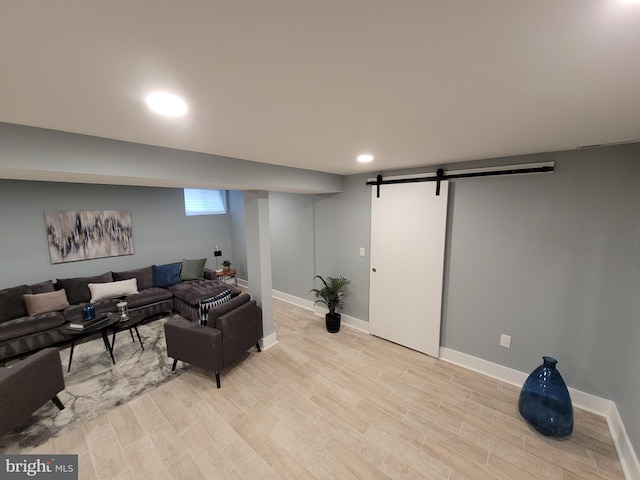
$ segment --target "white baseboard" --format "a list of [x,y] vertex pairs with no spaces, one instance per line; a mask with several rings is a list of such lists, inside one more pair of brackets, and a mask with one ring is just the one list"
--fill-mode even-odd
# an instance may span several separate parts
[[[592,412],[605,417],[624,472],[626,480],[640,480],[640,465],[617,408],[615,402],[574,389],[569,388],[573,405],[578,408]],[[516,386],[522,386],[529,374],[522,372],[453,350],[442,347],[439,354],[441,359],[468,369]]]
[[[605,417],[625,475],[626,480],[640,480],[640,463],[624,426],[615,402],[571,388],[569,389],[573,404],[578,408],[592,412]],[[519,387],[522,386],[529,374],[444,347],[440,347],[440,359]],[[287,302],[313,311],[317,315],[323,317],[329,311],[325,308],[314,306],[313,302],[281,292],[273,290],[274,297]],[[369,334],[369,322],[342,314],[342,324]]]
[[[365,321],[346,315],[342,314],[342,321],[345,325],[355,329],[363,332],[369,334],[369,323]],[[324,314],[323,315],[324,318]]]
[[[323,317],[328,313],[328,309],[315,305],[313,301],[308,300],[275,290],[273,290],[273,297],[291,304],[313,311],[315,315]],[[343,314],[341,316],[341,323],[345,325],[368,334],[369,332],[369,323],[365,321]]]
[[626,430],[615,402],[611,402],[611,407],[610,414],[606,416],[608,422],[611,435],[617,452],[619,456],[626,480],[640,480],[640,462],[628,436]]
[[[463,353],[448,348],[440,347],[440,358],[446,361],[510,384],[520,387],[523,385],[529,374],[519,371],[497,364]],[[599,397],[571,388],[569,388],[572,402],[576,407],[607,417],[611,409],[612,401]]]
[[[363,332],[369,334],[369,326],[368,322],[343,314],[341,314],[341,324],[355,329]],[[323,307],[316,306],[312,309],[314,310],[314,314],[323,318],[330,311]]]
[[277,338],[277,336],[276,332],[273,333],[263,338],[261,342],[261,349],[263,350],[267,350],[272,347],[278,343]]
[[291,304],[304,308],[308,310],[314,310],[314,302],[309,300],[304,299],[282,292],[273,289],[273,297]]
[[528,376],[528,374],[506,367],[463,353],[444,347],[440,347],[440,359],[463,367],[513,385],[521,386]]

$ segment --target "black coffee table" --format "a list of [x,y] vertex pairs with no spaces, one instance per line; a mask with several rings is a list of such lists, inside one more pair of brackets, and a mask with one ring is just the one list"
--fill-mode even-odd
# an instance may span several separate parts
[[146,316],[141,312],[129,311],[127,318],[123,320],[120,313],[108,313],[107,316],[115,319],[115,322],[109,324],[107,330],[113,332],[112,339],[110,345],[111,351],[113,351],[115,344],[116,333],[126,330],[129,330],[132,339],[135,343],[135,339],[133,335],[133,330],[135,332],[141,347],[144,351],[144,346],[137,327],[142,323]]
[[81,329],[75,329],[68,326],[69,325],[62,327],[61,331],[66,334],[71,335],[71,340],[72,340],[68,366],[68,372],[70,371],[76,340],[87,336],[93,334],[100,332],[105,345],[105,349],[109,354],[114,365],[115,361],[113,354],[113,350],[107,335],[107,329],[119,321],[119,317],[103,316],[105,317],[88,327]]

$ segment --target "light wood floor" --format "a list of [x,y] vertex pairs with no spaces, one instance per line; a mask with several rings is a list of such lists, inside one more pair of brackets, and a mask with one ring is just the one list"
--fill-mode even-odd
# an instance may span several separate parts
[[79,453],[80,479],[309,479],[406,479],[487,480],[491,479],[554,480],[624,479],[604,418],[576,410],[574,435],[563,441],[545,438],[533,432],[517,414],[519,389],[343,326],[338,334],[327,333],[322,319],[300,308],[275,300],[276,328],[279,344],[261,353],[252,352],[242,363],[223,372],[222,389],[216,389],[214,379],[194,369],[80,427],[27,453]]

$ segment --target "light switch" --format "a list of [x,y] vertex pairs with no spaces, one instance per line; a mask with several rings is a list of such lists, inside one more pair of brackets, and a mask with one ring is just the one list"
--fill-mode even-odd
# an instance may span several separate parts
[[363,257],[365,256],[365,249],[364,247],[360,247],[360,256]]

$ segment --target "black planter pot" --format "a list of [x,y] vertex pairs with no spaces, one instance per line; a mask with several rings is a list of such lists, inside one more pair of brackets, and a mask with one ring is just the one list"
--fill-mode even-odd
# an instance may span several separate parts
[[336,313],[332,314],[328,312],[325,316],[327,332],[331,333],[335,333],[339,332],[340,328],[341,320],[341,313]]

